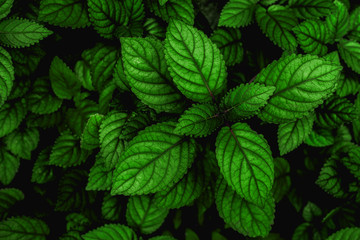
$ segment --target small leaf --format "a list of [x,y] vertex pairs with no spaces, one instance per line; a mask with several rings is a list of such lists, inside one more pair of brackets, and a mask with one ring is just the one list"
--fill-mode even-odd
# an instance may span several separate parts
[[44,38],[54,33],[43,26],[35,22],[30,21],[26,19],[17,19],[13,18],[15,19],[10,19],[4,20],[0,22],[0,42],[4,45],[8,47],[27,47],[36,43],[37,43]]
[[170,19],[175,19],[180,20],[185,23],[193,26],[195,17],[194,8],[191,0],[167,0],[166,4],[161,5],[158,1],[154,0],[156,1],[149,1],[150,3],[150,8],[154,13],[157,16],[163,19],[165,21],[169,23]]
[[115,240],[119,239],[126,240],[136,240],[138,239],[134,231],[130,228],[124,225],[118,224],[107,224],[103,226],[90,231],[82,235],[83,240]]
[[120,89],[124,91],[130,91],[131,87],[130,88],[129,82],[125,74],[123,64],[122,58],[119,58],[116,63],[113,74],[113,80],[116,86]]
[[256,114],[260,108],[266,105],[267,101],[273,93],[275,91],[275,87],[271,86],[266,86],[262,84],[254,83],[249,83],[247,84],[242,84],[235,88],[229,91],[226,96],[222,100],[221,105],[224,110],[224,112],[229,119],[234,121],[250,117]]
[[283,49],[293,52],[296,50],[297,44],[295,37],[291,31],[298,23],[296,16],[292,12],[291,10],[283,6],[277,5],[273,5],[266,9],[262,7],[258,7],[256,11],[256,19],[259,26],[263,32],[265,34],[277,45]]
[[13,217],[6,220],[0,222],[0,239],[9,239],[40,240],[46,240],[46,236],[50,233],[49,227],[45,223],[45,222],[36,218],[32,218],[23,216],[24,217]]
[[331,14],[327,16],[326,21],[327,27],[329,31],[330,36],[333,40],[340,39],[348,32],[349,28],[349,16],[348,11],[345,6],[341,1],[335,0],[334,2],[335,6],[335,10]]
[[31,182],[35,183],[42,184],[46,183],[52,180],[54,176],[52,167],[48,165],[49,163],[49,157],[51,153],[51,147],[47,147],[40,152],[35,162],[32,172]]
[[360,238],[360,228],[352,227],[354,228],[348,228],[342,229],[329,236],[326,240],[350,240]]
[[219,114],[216,106],[211,104],[195,104],[185,111],[180,117],[179,122],[176,126],[175,133],[183,135],[191,136],[196,137],[202,137],[206,136],[210,134],[214,131],[221,125],[223,121]]
[[[10,55],[4,48],[0,47],[0,99],[0,109],[9,96],[12,90],[14,82],[15,77],[14,74],[14,69]],[[1,12],[1,7],[0,10]]]
[[119,221],[122,216],[121,213],[122,208],[121,201],[122,198],[119,196],[111,196],[110,194],[106,194],[104,197],[101,208],[101,213],[103,218],[110,221]]
[[26,114],[26,107],[25,102],[21,101],[13,103],[6,103],[1,107],[0,108],[0,137],[3,137],[8,134],[15,130],[20,124],[24,118]]
[[360,83],[353,77],[342,75],[341,76],[339,80],[338,86],[336,90],[336,94],[341,97],[345,97],[351,95],[355,95],[359,92],[360,88]]
[[141,195],[143,196],[134,196],[130,197],[127,206],[126,214],[126,218],[128,225],[134,228],[144,234],[149,234],[155,231],[161,226],[165,219],[168,214],[169,210],[164,207],[159,207],[155,205],[152,197]]
[[279,202],[287,193],[289,190],[291,185],[290,172],[290,166],[287,160],[283,158],[279,157],[274,159],[274,169],[275,173],[274,184],[272,190],[275,201],[275,202]]
[[5,189],[0,189],[0,214],[5,212],[11,208],[17,201],[20,201],[24,199],[24,195],[22,191],[18,189],[14,188],[3,188]]
[[90,23],[88,16],[87,7],[86,2],[79,0],[42,0],[40,3],[39,13],[38,20],[47,22],[50,24],[62,27],[81,28],[88,26]]
[[38,129],[36,128],[27,128],[23,130],[17,129],[5,137],[4,141],[6,144],[8,148],[13,154],[22,158],[30,160],[31,158],[31,152],[36,149],[37,146],[40,139],[40,135]]
[[346,65],[350,67],[355,72],[360,74],[360,43],[353,41],[342,39],[341,39],[338,44],[338,48],[341,58],[345,61]]
[[306,19],[316,18],[329,15],[334,7],[333,1],[331,0],[290,0],[289,3],[290,8],[293,9],[298,17]]
[[344,158],[343,161],[344,164],[355,177],[360,180],[360,147],[357,146],[357,147],[352,148],[348,153],[350,157],[348,158]]
[[251,22],[253,15],[253,13],[256,7],[256,3],[260,0],[230,0],[224,7],[221,12],[221,13],[218,26],[222,26],[238,28],[241,27],[246,26]]
[[170,21],[166,35],[165,44],[165,53],[166,61],[169,66],[170,73],[175,83],[181,92],[188,98],[194,101],[201,102],[205,102],[213,100],[215,96],[221,93],[226,88],[226,76],[227,76],[225,64],[220,51],[216,46],[204,33],[189,25],[177,20]]
[[83,133],[81,137],[80,146],[85,149],[90,150],[94,149],[98,147],[99,147],[99,132],[100,126],[104,118],[104,115],[98,114],[94,114],[90,116],[88,121],[86,125],[85,126]]
[[105,167],[105,164],[103,159],[98,155],[96,159],[95,163],[91,169],[90,169],[88,181],[86,188],[87,191],[93,190],[96,191],[105,190],[109,190],[111,189],[112,179],[113,176],[112,171]]
[[221,171],[227,183],[244,199],[252,203],[260,206],[264,206],[273,185],[274,179],[274,164],[270,148],[267,142],[263,136],[258,134],[245,123],[238,122],[230,127],[223,127],[218,134],[216,141],[216,156]]
[[274,220],[275,204],[273,198],[269,195],[264,202],[264,207],[259,207],[259,206],[247,201],[239,196],[226,182],[224,178],[220,177],[217,181],[215,192],[216,204],[220,217],[224,219],[225,223],[241,234],[251,237],[257,237],[259,236],[264,237],[268,235]]
[[6,17],[10,12],[11,9],[13,5],[14,0],[2,0],[0,8],[0,19],[2,19]]
[[315,114],[311,113],[303,117],[292,122],[284,123],[279,125],[278,131],[277,136],[278,134],[278,143],[281,156],[297,148],[306,138],[311,132],[314,121],[314,115]]
[[[44,50],[38,45],[34,45],[29,47],[20,49],[15,48],[9,49],[8,50],[11,56],[13,63],[15,71],[16,76],[28,76],[33,72],[34,72],[38,65],[40,61],[45,55],[46,54]],[[26,81],[27,82],[30,86],[30,81]]]
[[77,78],[75,74],[60,58],[56,56],[52,61],[50,66],[49,75],[50,80],[52,88],[54,92],[59,98],[64,99],[70,99],[80,90],[81,84],[79,80]]
[[310,146],[317,147],[325,147],[334,144],[335,140],[335,139],[330,130],[321,128],[316,128],[311,131],[309,135],[305,138],[304,143],[305,143]]
[[308,201],[308,202],[305,206],[303,210],[303,214],[302,215],[305,220],[305,221],[310,222],[312,221],[314,217],[318,217],[322,215],[322,212],[320,208],[315,204],[310,201]]
[[195,154],[195,144],[193,139],[189,139],[173,133],[176,124],[172,122],[163,122],[148,127],[144,130],[140,131],[129,143],[126,150],[121,156],[114,172],[112,194],[121,194],[126,195],[154,193],[171,187],[182,178],[194,160]]

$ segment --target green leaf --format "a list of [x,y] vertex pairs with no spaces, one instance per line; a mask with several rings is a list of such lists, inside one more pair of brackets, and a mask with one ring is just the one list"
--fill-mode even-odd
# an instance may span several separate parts
[[13,5],[14,0],[2,0],[0,4],[0,19],[2,19],[6,17],[10,12],[11,9]]
[[149,234],[155,231],[161,226],[165,219],[168,214],[169,210],[164,207],[159,207],[155,205],[152,197],[141,195],[143,196],[134,196],[130,197],[127,205],[126,214],[126,219],[129,226],[139,231],[144,234]]
[[14,48],[23,47],[27,47],[36,43],[37,43],[44,38],[54,33],[43,26],[35,22],[30,21],[26,19],[20,19],[14,18],[12,19],[8,19],[0,22],[0,42],[4,45],[8,47],[16,47]]
[[321,210],[317,205],[310,201],[308,201],[308,202],[305,206],[303,210],[303,211],[302,215],[305,220],[305,221],[310,222],[312,221],[314,217],[318,217],[322,215],[322,211]]
[[328,159],[325,163],[322,168],[319,176],[315,183],[320,186],[323,190],[335,197],[337,198],[341,198],[345,196],[345,194],[341,187],[341,184],[342,180],[339,175],[337,171],[337,165],[336,160],[332,159]]
[[150,36],[156,37],[156,38],[160,39],[164,39],[166,30],[164,26],[160,23],[160,21],[154,18],[147,18],[144,24],[144,28],[146,33]]
[[241,41],[240,42],[241,37],[241,33],[239,29],[233,29],[228,28],[224,29],[218,29],[214,31],[211,37],[211,41],[216,44],[224,58],[225,62],[227,66],[232,66],[236,64],[241,62],[243,58],[243,47]]
[[329,15],[327,16],[326,21],[327,27],[329,31],[329,36],[334,40],[341,39],[349,30],[349,16],[348,11],[345,6],[344,4],[337,0],[334,1],[335,6],[335,10]]
[[326,128],[335,128],[341,125],[341,124],[349,122],[353,120],[358,117],[357,109],[355,107],[348,99],[344,98],[336,97],[338,96],[334,95],[327,99],[316,111],[316,122],[318,126]]
[[129,82],[125,74],[123,64],[122,58],[119,58],[116,63],[113,74],[113,80],[116,86],[120,89],[124,91],[130,91],[131,87],[130,88]]
[[56,140],[52,148],[49,164],[59,166],[65,168],[82,164],[87,158],[90,152],[84,149],[81,149],[79,139],[72,135],[70,131],[64,131]]
[[88,181],[86,188],[87,191],[93,190],[95,191],[106,190],[110,190],[111,188],[113,173],[112,175],[112,170],[109,170],[105,165],[104,160],[100,158],[102,157],[99,155],[97,155],[96,160],[92,168],[90,169]]
[[52,88],[57,97],[61,98],[62,99],[70,99],[80,90],[81,84],[75,74],[60,58],[56,56],[52,61],[50,67],[49,72],[49,76]]
[[354,227],[352,228],[348,228],[342,229],[329,236],[326,240],[348,240],[360,238],[360,228]]
[[20,201],[24,199],[24,195],[22,191],[18,189],[14,188],[2,188],[4,189],[0,189],[0,214],[5,212],[9,210],[17,201]]
[[98,114],[94,114],[90,116],[88,121],[81,136],[80,146],[85,149],[90,150],[94,149],[98,147],[99,147],[99,132],[100,126],[104,118],[104,115]]
[[305,143],[310,146],[317,147],[323,147],[330,146],[335,143],[335,139],[330,130],[321,128],[316,128],[311,131],[309,135],[305,138],[304,143]]
[[190,25],[194,24],[195,15],[194,11],[194,7],[191,0],[169,0],[165,3],[167,4],[161,5],[158,1],[154,0],[156,1],[149,1],[149,4],[150,8],[155,15],[161,18],[166,22],[170,22],[170,19],[174,19],[179,20]]
[[298,17],[306,19],[315,18],[326,16],[330,14],[332,9],[334,8],[334,5],[332,0],[290,0],[289,3],[290,8],[293,9]]
[[349,25],[350,30],[347,36],[348,38],[359,41],[360,39],[360,7],[357,7],[351,12],[349,17],[349,21],[350,27]]
[[194,160],[195,154],[195,144],[193,139],[189,139],[173,133],[176,123],[172,122],[165,122],[152,125],[141,131],[130,141],[126,150],[121,156],[114,172],[112,195],[118,194],[129,195],[154,193],[171,187],[182,178]]
[[347,167],[352,174],[360,181],[360,147],[358,146],[353,148],[348,153],[350,157],[342,159],[343,164]]
[[23,216],[24,217],[13,217],[6,220],[0,222],[0,239],[9,239],[38,240],[45,240],[47,235],[49,235],[50,232],[49,228],[44,221],[36,218],[32,218]]
[[264,207],[260,207],[242,198],[228,185],[224,178],[220,177],[217,181],[215,193],[216,205],[220,217],[224,219],[225,223],[238,232],[246,236],[253,237],[259,236],[264,237],[268,235],[274,220],[275,204],[273,198],[269,195],[264,202]]
[[127,79],[133,93],[145,104],[159,112],[173,112],[178,113],[182,111],[184,104],[182,96],[172,84],[171,78],[167,69],[168,67],[165,61],[164,48],[162,44],[159,40],[148,38],[123,38],[121,39],[124,68]]
[[329,39],[329,33],[327,27],[325,23],[319,20],[307,20],[298,25],[293,28],[293,30],[296,35],[298,42],[300,46],[304,51],[306,53],[317,55],[321,56],[327,53],[327,48],[326,44],[328,43]]
[[27,100],[28,106],[30,111],[34,113],[41,114],[47,114],[52,113],[58,110],[62,104],[62,99],[61,99],[54,95],[49,80],[44,78],[37,78],[32,87],[32,92],[28,95]]
[[259,26],[264,34],[272,41],[277,45],[283,49],[293,52],[296,50],[297,44],[295,37],[291,31],[298,23],[297,19],[294,13],[289,9],[283,6],[277,5],[273,5],[266,9],[262,7],[258,7],[256,11],[256,19]]
[[196,137],[202,137],[206,136],[210,134],[218,128],[223,122],[223,120],[218,112],[217,106],[209,103],[204,104],[195,104],[184,112],[180,117],[179,121],[175,129],[175,133],[183,135],[191,136]]
[[0,108],[0,137],[3,137],[8,134],[15,130],[20,124],[24,118],[26,114],[26,108],[25,101],[17,101],[19,102],[11,103],[6,103],[1,107]]
[[324,98],[327,98],[335,89],[336,83],[340,75],[341,66],[332,62],[326,60],[312,55],[297,55],[293,54],[281,58],[277,61],[271,63],[257,75],[255,82],[263,83],[268,86],[275,86],[276,90],[258,116],[264,121],[275,123],[282,123],[289,122],[308,114],[312,110],[322,103]]
[[360,43],[343,39],[341,39],[337,46],[341,57],[345,62],[347,66],[348,66],[355,72],[360,74]]
[[360,88],[360,84],[359,81],[356,81],[358,80],[353,78],[355,77],[346,76],[342,74],[339,80],[339,82],[336,90],[336,94],[341,97],[345,97],[351,95],[355,95],[359,92]]
[[250,202],[260,206],[264,206],[273,185],[274,179],[274,164],[270,147],[264,137],[253,130],[245,123],[238,122],[230,127],[223,127],[218,134],[216,140],[216,156],[221,172],[228,183],[241,197]]
[[35,162],[34,166],[32,170],[31,182],[35,183],[42,184],[46,183],[52,180],[54,176],[52,167],[48,165],[49,161],[49,157],[51,153],[51,147],[47,147],[40,152]]
[[4,141],[6,144],[9,150],[15,155],[20,157],[21,158],[30,160],[31,158],[31,152],[36,149],[37,146],[40,138],[39,132],[37,128],[27,128],[23,130],[21,129],[17,129],[5,137]]
[[274,169],[275,175],[274,182],[272,190],[275,201],[275,202],[279,202],[287,193],[289,190],[291,185],[290,172],[290,166],[287,160],[283,158],[279,157],[278,157],[274,159]]
[[90,68],[90,64],[84,60],[80,60],[76,62],[74,70],[77,77],[81,83],[84,88],[91,91],[95,90],[93,86],[91,72]]
[[220,51],[216,46],[204,33],[189,25],[177,20],[170,21],[170,23],[167,30],[165,42],[165,55],[171,76],[179,89],[186,97],[194,101],[201,102],[206,102],[214,99],[214,97],[222,92],[226,86],[226,75],[227,77],[225,63]]
[[[45,51],[38,45],[34,45],[29,47],[20,49],[13,48],[8,50],[11,56],[13,63],[15,71],[16,76],[28,76],[33,72],[34,72],[38,65],[40,61],[45,55]],[[26,81],[29,85],[30,85],[30,81]]]
[[88,4],[88,9],[90,20],[94,28],[102,37],[111,39],[116,34],[117,28],[127,23],[128,19],[126,15],[126,11],[123,5],[122,1],[114,0],[110,0],[105,2],[100,0],[87,0]]
[[14,69],[10,55],[4,48],[0,47],[0,99],[0,109],[9,96],[12,90],[14,82],[15,77],[14,74]]
[[88,16],[86,1],[76,0],[42,0],[40,3],[39,13],[38,20],[46,22],[50,24],[62,27],[81,28],[88,26],[90,23]]
[[119,196],[111,196],[110,194],[106,194],[104,197],[101,208],[101,213],[103,218],[110,221],[119,221],[122,216],[121,213],[122,207],[121,202],[122,198]]
[[292,122],[284,123],[279,125],[277,136],[278,136],[278,144],[281,156],[297,148],[306,138],[311,132],[314,121],[314,115],[315,114],[311,113],[303,117]]
[[246,84],[242,84],[235,88],[229,91],[226,96],[222,100],[221,105],[224,112],[229,119],[234,121],[250,117],[256,114],[261,107],[265,106],[268,100],[275,90],[275,87],[271,86],[266,86],[262,84],[256,83],[248,83]]
[[256,4],[259,0],[230,0],[224,7],[221,12],[221,13],[218,26],[222,26],[238,28],[241,27],[246,26],[251,22],[255,8],[256,8]]
[[130,228],[124,225],[118,224],[107,224],[103,226],[90,231],[85,234],[81,235],[84,240],[115,240],[119,239],[126,240],[136,240],[138,239],[134,231]]

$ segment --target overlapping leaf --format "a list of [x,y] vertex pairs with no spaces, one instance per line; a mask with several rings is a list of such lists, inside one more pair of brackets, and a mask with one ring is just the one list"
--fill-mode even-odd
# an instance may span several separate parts
[[275,202],[279,202],[287,193],[289,190],[291,185],[290,172],[290,166],[287,160],[283,158],[279,157],[274,159],[274,167],[275,175],[274,184],[272,189],[273,195]]
[[10,133],[18,127],[24,118],[26,114],[26,108],[25,101],[18,101],[20,102],[10,103],[6,103],[2,106],[0,108],[0,137],[4,137],[6,135]]
[[35,22],[30,21],[26,19],[19,19],[15,18],[11,19],[4,20],[0,22],[0,42],[4,45],[10,47],[27,47],[36,43],[37,43],[44,38],[54,33],[43,26]]
[[173,133],[176,123],[172,122],[165,122],[152,125],[141,131],[130,141],[126,150],[121,156],[114,172],[112,194],[121,194],[126,195],[154,193],[164,189],[169,188],[182,178],[193,161],[195,152],[195,145],[194,140],[183,137]]
[[275,86],[276,90],[269,100],[267,105],[263,108],[259,115],[264,121],[276,123],[285,123],[300,118],[305,115],[323,102],[323,99],[333,92],[340,74],[341,66],[332,62],[326,60],[313,55],[298,55],[292,54],[271,63],[257,75],[255,82],[263,83],[269,86]]
[[40,135],[38,129],[36,128],[27,128],[23,130],[19,129],[14,130],[14,131],[5,137],[4,142],[6,143],[7,147],[15,156],[20,156],[18,157],[26,159],[30,160],[31,158],[31,153],[37,146],[40,139]]
[[297,16],[305,19],[316,18],[329,15],[334,7],[333,1],[331,0],[290,0],[289,3],[290,8],[294,9],[295,12]]
[[0,189],[0,214],[6,211],[16,204],[16,202],[20,201],[24,199],[24,195],[22,191],[18,189],[14,188],[2,188],[4,189]]
[[256,5],[256,3],[260,0],[230,0],[224,7],[221,13],[218,26],[222,26],[238,28],[244,26],[248,25],[251,22]]
[[182,96],[172,84],[171,78],[167,69],[168,67],[165,61],[164,49],[162,43],[158,40],[147,38],[143,39],[139,38],[121,38],[122,47],[122,51],[125,73],[131,89],[142,102],[159,112],[163,111],[168,112],[180,112],[183,108],[184,102]]
[[329,236],[326,240],[348,240],[360,238],[360,228],[354,227],[350,228],[345,228],[340,230]]
[[341,39],[338,45],[338,49],[341,57],[350,68],[355,72],[360,74],[360,44],[357,42],[349,40]]
[[256,11],[256,19],[259,26],[263,32],[265,34],[278,46],[285,50],[294,51],[296,50],[297,44],[295,37],[291,31],[296,26],[298,22],[296,16],[291,11],[291,10],[283,6],[277,5],[273,5],[266,9],[262,7],[258,7]]
[[39,15],[38,19],[41,21],[44,21],[56,26],[76,28],[80,28],[88,26],[90,23],[88,16],[86,1],[76,0],[42,0],[40,3]]
[[322,215],[322,211],[321,210],[317,205],[310,201],[308,201],[308,202],[305,206],[303,210],[303,211],[302,215],[305,220],[305,221],[310,222],[312,221],[314,217],[318,217]]
[[[13,63],[15,71],[15,75],[18,76],[28,76],[35,70],[38,65],[40,61],[45,55],[45,51],[38,45],[34,45],[29,47],[21,49],[14,48],[10,49],[9,50]],[[30,86],[30,81],[26,81],[26,84],[27,82]]]
[[2,0],[0,8],[0,19],[3,19],[4,18],[9,14],[13,4],[14,0]]
[[0,239],[10,239],[39,240],[46,240],[50,232],[49,228],[45,222],[41,220],[36,218],[32,218],[23,216],[24,217],[13,217],[6,220],[0,222]]
[[159,1],[149,1],[150,3],[150,7],[154,14],[163,19],[165,21],[169,23],[170,19],[175,19],[180,20],[188,24],[193,25],[195,17],[194,8],[191,0],[168,0],[164,5],[160,4]]
[[91,169],[90,169],[88,181],[86,188],[87,191],[92,190],[97,190],[95,191],[104,190],[110,190],[111,188],[113,174],[112,173],[112,169],[109,170],[105,165],[105,163],[103,159],[102,160],[100,156],[97,156],[95,163]]
[[328,27],[330,37],[334,40],[342,38],[349,30],[349,16],[348,11],[345,6],[341,1],[337,0],[334,1],[335,7],[335,8],[332,13],[333,14],[328,15],[326,19],[327,29]]
[[206,102],[214,99],[214,97],[223,91],[226,85],[226,75],[225,62],[222,58],[220,51],[216,46],[204,33],[191,26],[179,21],[174,20],[170,22],[166,35],[165,44],[165,55],[171,76],[179,89],[184,95],[194,101],[202,102]]
[[273,199],[270,195],[265,199],[264,203],[264,207],[259,207],[253,203],[249,202],[242,198],[228,185],[224,178],[220,177],[217,181],[215,192],[216,205],[220,216],[224,219],[225,223],[229,224],[233,229],[242,234],[246,236],[253,237],[264,237],[268,235],[270,231],[274,220],[275,204]]
[[102,217],[107,220],[114,221],[119,221],[121,217],[122,217],[121,212],[123,206],[121,204],[122,197],[120,196],[111,196],[111,194],[109,193],[105,195],[102,203],[101,210]]
[[339,80],[338,86],[336,90],[336,94],[341,97],[345,97],[349,95],[355,95],[359,92],[360,88],[360,84],[354,77],[346,76],[342,75],[340,79]]
[[309,135],[305,138],[304,143],[305,143],[310,146],[317,147],[323,147],[332,145],[335,141],[335,139],[330,130],[322,128],[316,128],[311,131]]
[[136,240],[138,239],[134,231],[130,228],[124,225],[118,224],[107,224],[103,226],[90,231],[86,233],[81,236],[84,240],[115,240],[119,239],[128,240]]
[[94,114],[90,116],[88,121],[86,125],[85,126],[83,133],[81,137],[81,143],[80,141],[81,148],[83,148],[89,150],[93,149],[99,146],[99,132],[100,126],[104,117],[104,115],[98,114]]
[[169,210],[164,207],[159,207],[155,205],[152,197],[142,195],[140,196],[134,196],[130,197],[127,206],[126,215],[126,219],[129,226],[139,231],[144,234],[149,234],[155,231],[161,226],[165,219],[168,214]]
[[49,157],[51,153],[51,147],[47,147],[40,152],[34,164],[34,166],[32,170],[31,182],[42,184],[48,182],[52,180],[54,176],[52,166],[48,166],[49,161]]
[[14,73],[14,68],[12,64],[11,56],[10,55],[4,48],[0,47],[0,107],[2,106],[9,96],[13,86],[13,82],[15,78]]
[[352,148],[349,152],[349,158],[344,158],[342,162],[356,178],[360,180],[360,147],[357,146],[357,147]]
[[17,172],[20,165],[20,159],[11,154],[4,146],[0,146],[0,181],[3,185],[7,185],[11,183],[15,176]]
[[250,202],[260,206],[264,206],[272,187],[274,180],[274,164],[270,148],[267,142],[263,136],[258,134],[245,123],[237,123],[229,127],[223,127],[218,134],[216,141],[216,156],[221,172],[228,183],[241,197]]

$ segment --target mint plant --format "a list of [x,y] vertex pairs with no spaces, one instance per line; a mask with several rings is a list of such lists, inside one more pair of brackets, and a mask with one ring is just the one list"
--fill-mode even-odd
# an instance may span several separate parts
[[359,214],[360,190],[360,104],[358,75],[360,71],[360,5],[346,0],[232,0],[226,1],[200,0],[38,0],[26,1],[2,0],[0,4],[0,87],[0,239],[153,239],[316,239],[339,240],[360,238]]

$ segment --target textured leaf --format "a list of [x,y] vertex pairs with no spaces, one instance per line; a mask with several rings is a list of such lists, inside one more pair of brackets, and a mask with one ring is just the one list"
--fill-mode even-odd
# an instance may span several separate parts
[[[38,45],[34,45],[29,47],[20,49],[14,48],[8,50],[11,56],[13,63],[15,71],[16,76],[27,76],[31,74],[37,67],[40,61],[45,55],[45,51]],[[26,84],[27,82],[30,86],[30,81],[26,81]]]
[[47,235],[49,235],[50,231],[48,226],[41,219],[27,217],[14,217],[0,222],[0,239],[9,239],[36,240],[45,240]]
[[121,197],[117,196],[111,196],[110,194],[106,194],[104,197],[101,208],[101,213],[103,218],[107,220],[114,221],[119,221],[122,216],[121,212],[122,208],[121,201]]
[[271,5],[267,10],[262,7],[257,8],[256,13],[256,19],[259,26],[263,32],[265,34],[278,46],[285,50],[294,51],[296,50],[297,44],[295,37],[291,31],[298,23],[297,19],[294,13],[287,8],[283,6],[277,5]]
[[184,105],[184,101],[181,95],[173,85],[172,87],[172,81],[168,71],[165,59],[163,44],[158,40],[147,38],[122,38],[121,41],[124,66],[126,76],[132,91],[143,103],[159,112],[181,112]]
[[124,91],[130,91],[131,87],[130,88],[129,82],[125,74],[123,64],[122,58],[119,58],[116,63],[113,74],[113,80],[116,86],[120,89]]
[[88,16],[86,1],[76,0],[43,0],[40,2],[40,6],[38,20],[47,22],[50,24],[63,27],[80,28],[88,26],[90,23]]
[[345,158],[343,159],[343,163],[356,178],[360,180],[360,147],[356,146],[358,147],[355,147],[349,151],[349,158]]
[[126,16],[126,11],[123,5],[122,1],[114,0],[105,1],[97,0],[88,0],[88,5],[89,9],[88,9],[90,20],[94,28],[102,37],[107,38],[112,38],[115,33],[116,35],[117,28],[127,23],[128,19]]
[[279,125],[277,136],[278,136],[278,143],[281,156],[297,148],[306,138],[311,132],[314,121],[314,115],[315,114],[311,113],[303,117],[292,122],[284,123]]
[[98,191],[103,190],[110,190],[112,182],[112,176],[113,178],[112,170],[110,170],[106,167],[103,159],[98,155],[96,159],[95,163],[91,169],[90,169],[88,181],[86,188],[87,191],[92,190]]
[[13,4],[14,0],[2,0],[0,4],[1,4],[0,9],[0,19],[3,19],[4,18],[9,14]]
[[275,175],[274,184],[272,190],[275,201],[275,202],[279,202],[287,193],[289,190],[291,185],[290,172],[290,166],[287,160],[283,158],[279,157],[274,159],[274,167]]
[[155,231],[161,226],[165,219],[168,214],[169,210],[164,207],[159,207],[155,205],[152,197],[141,195],[143,196],[134,196],[130,197],[127,206],[126,215],[126,219],[129,226],[139,231],[144,234],[149,234]]
[[84,88],[88,90],[93,91],[94,89],[92,81],[91,71],[90,68],[90,64],[84,60],[80,60],[76,62],[74,70],[77,77],[81,83]]
[[90,116],[88,121],[85,127],[82,135],[81,138],[80,147],[89,150],[99,147],[99,132],[100,126],[104,117],[104,115],[98,114],[94,114]]
[[81,84],[79,80],[77,78],[75,74],[60,58],[56,56],[52,61],[50,67],[49,72],[49,76],[52,88],[57,97],[61,98],[62,99],[70,99],[80,90]]
[[[14,73],[14,69],[10,55],[4,48],[0,47],[0,108],[4,103],[7,99],[10,94],[13,87],[13,83],[15,78]],[[1,7],[0,9],[0,15],[1,13]]]
[[357,117],[357,110],[353,104],[347,99],[338,97],[334,95],[326,100],[316,111],[316,121],[318,126],[326,128],[335,128],[344,123],[350,122]]
[[267,105],[263,108],[259,115],[261,119],[267,122],[280,123],[284,123],[300,118],[305,115],[323,102],[323,99],[333,92],[340,74],[341,66],[313,55],[297,55],[293,54],[276,60],[270,64],[258,74],[255,80],[256,82],[263,83],[268,86],[275,86],[276,90],[269,100]]
[[350,27],[349,25],[350,30],[347,36],[348,38],[359,41],[360,39],[360,7],[357,7],[351,12],[349,17],[349,21]]
[[169,0],[165,3],[167,4],[162,5],[157,1],[149,1],[150,3],[150,7],[154,14],[162,18],[164,21],[169,22],[171,18],[172,19],[176,19],[188,24],[193,25],[195,17],[194,8],[191,0]]
[[225,29],[219,29],[215,30],[211,37],[211,41],[215,43],[220,50],[224,58],[225,62],[227,66],[232,66],[236,64],[241,62],[243,58],[243,47],[241,41],[240,42],[241,37],[241,33],[239,29],[233,29],[227,28]]
[[136,240],[138,239],[134,231],[130,228],[124,225],[118,224],[107,224],[103,226],[95,229],[87,233],[82,235],[83,240],[115,240],[119,239],[126,240]]
[[222,58],[220,51],[216,46],[204,33],[191,26],[175,20],[170,22],[166,35],[165,44],[165,55],[171,76],[179,89],[186,97],[198,102],[206,102],[214,99],[214,97],[222,92],[226,86],[226,75],[225,62]]
[[348,228],[342,229],[329,236],[326,240],[348,240],[360,238],[360,228],[352,227],[354,228]]
[[327,27],[325,23],[319,20],[306,20],[292,29],[296,35],[298,42],[300,46],[304,51],[306,53],[317,55],[321,56],[327,53],[327,48],[326,44],[328,43],[329,39],[329,35]]
[[295,12],[298,17],[306,19],[315,18],[316,18],[329,15],[334,7],[333,1],[331,0],[290,0],[289,3],[290,8],[294,9]]
[[133,36],[141,37],[143,33],[143,20],[145,16],[144,5],[143,7],[142,0],[125,0],[124,2],[123,0],[124,6],[128,20],[127,25],[122,26],[117,29],[117,37],[135,37]]
[[184,135],[196,137],[202,137],[206,136],[210,134],[214,131],[222,124],[223,120],[219,115],[218,110],[216,106],[209,103],[205,104],[195,104],[187,110],[180,116],[179,123],[176,125],[175,132],[179,134]]
[[41,151],[38,156],[35,162],[34,166],[32,170],[31,182],[35,183],[42,184],[46,183],[52,180],[54,176],[52,167],[48,165],[49,161],[49,157],[51,153],[51,147],[49,146]]
[[308,202],[305,206],[303,210],[303,211],[302,215],[305,220],[305,221],[310,222],[312,221],[314,217],[316,217],[321,216],[322,212],[320,208],[317,205],[310,201],[308,201]]
[[341,57],[350,68],[355,72],[360,74],[360,43],[343,39],[341,39],[338,45],[338,49]]
[[241,197],[248,201],[260,206],[264,206],[272,187],[274,180],[274,164],[270,148],[267,142],[263,136],[258,134],[245,123],[237,123],[229,127],[223,127],[218,134],[216,141],[216,156],[221,172],[228,183]]
[[330,36],[333,40],[342,38],[348,32],[349,28],[349,16],[348,11],[345,6],[341,1],[335,0],[334,2],[335,6],[335,10],[329,15],[327,16],[326,21],[327,27],[329,31]]
[[160,21],[154,18],[147,18],[144,24],[144,28],[146,33],[150,36],[152,36],[160,39],[164,39],[166,30],[165,27],[160,24]]
[[44,38],[54,33],[43,26],[35,22],[30,21],[26,19],[13,19],[7,19],[0,22],[0,42],[4,45],[10,47],[27,47],[36,43],[37,43]]
[[318,178],[315,183],[320,186],[323,190],[335,197],[338,198],[344,197],[345,194],[341,187],[341,180],[337,171],[337,165],[334,159],[330,159],[325,162],[325,163],[320,172],[320,174]]
[[341,75],[341,77],[339,80],[339,82],[336,90],[336,94],[341,97],[345,97],[349,95],[355,95],[359,92],[360,88],[360,84],[359,81],[358,81],[352,77],[344,76],[346,75]]
[[15,205],[15,203],[24,199],[24,195],[22,191],[18,189],[14,188],[3,188],[5,189],[0,189],[0,214],[7,211],[9,209],[14,205]]
[[21,129],[17,129],[5,137],[4,142],[6,143],[7,147],[13,154],[22,158],[30,160],[31,158],[31,153],[37,146],[40,138],[38,129],[36,128],[27,128],[23,130]]
[[259,0],[230,0],[224,7],[221,13],[218,26],[222,26],[238,28],[241,27],[248,25],[251,22],[256,5],[257,1]]
[[3,137],[13,131],[19,126],[26,114],[26,108],[25,103],[26,102],[22,101],[20,102],[16,102],[12,104],[8,103],[6,103],[1,107],[0,108],[0,137]]
[[141,131],[130,141],[126,150],[121,156],[114,172],[112,194],[120,194],[127,195],[152,193],[169,188],[182,178],[193,161],[195,156],[195,144],[193,139],[188,139],[173,133],[176,124],[172,122],[164,122],[158,124],[152,125]]
[[310,146],[317,147],[323,147],[332,145],[335,141],[335,139],[331,132],[327,129],[323,129],[319,128],[321,129],[313,129],[307,137],[305,138],[304,143],[305,143]]
[[79,165],[84,162],[87,158],[90,153],[86,150],[80,148],[80,142],[76,137],[72,135],[70,131],[64,131],[56,140],[52,148],[52,151],[50,156],[50,160],[49,164],[59,166],[65,168],[73,166]]
[[252,203],[247,201],[239,196],[232,189],[226,182],[224,178],[220,177],[217,181],[215,193],[216,203],[217,209],[219,213],[220,217],[224,218],[225,223],[238,232],[246,236],[253,237],[259,236],[264,237],[268,235],[270,231],[274,220],[275,204],[273,199],[270,195],[265,199],[264,203],[264,207],[260,207]]
[[246,84],[242,84],[235,88],[229,91],[226,96],[222,100],[221,105],[228,118],[235,121],[241,119],[250,117],[256,114],[260,108],[266,105],[267,101],[273,93],[275,91],[275,87],[271,86],[266,86],[262,84],[254,83],[250,83]]

